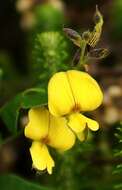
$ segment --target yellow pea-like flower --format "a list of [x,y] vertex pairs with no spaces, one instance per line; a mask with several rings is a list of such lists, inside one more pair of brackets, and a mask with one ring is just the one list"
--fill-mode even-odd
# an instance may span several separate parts
[[31,156],[33,161],[33,167],[39,170],[45,170],[47,168],[48,173],[51,174],[52,174],[52,168],[53,168],[55,164],[52,158],[49,153],[47,146],[45,144],[38,141],[33,141],[32,145],[30,149]]
[[88,118],[79,113],[82,112],[95,110],[98,106],[99,107],[102,102],[103,98],[103,94],[98,84],[95,79],[92,78],[88,73],[75,70],[68,70],[70,71],[63,72],[59,72],[53,75],[48,84],[48,105],[50,113],[55,116],[67,116],[69,122],[68,123],[69,127],[76,133],[80,133],[81,132],[85,129],[86,125],[92,130],[95,131],[99,129],[99,124],[95,121]]
[[26,137],[31,139],[32,141],[33,139],[32,145],[30,149],[30,152],[33,164],[33,167],[37,169],[38,170],[43,170],[47,169],[48,173],[52,175],[52,168],[53,168],[55,164],[48,150],[48,146],[50,146],[60,151],[65,151],[69,149],[74,145],[75,141],[75,136],[73,132],[71,131],[67,125],[67,121],[65,118],[61,117],[55,117],[49,113],[49,111],[44,107],[40,107],[42,108],[34,108],[29,110],[29,122],[25,128],[24,132]]
[[88,73],[74,70],[70,70],[66,72],[59,72],[53,75],[49,82],[48,87],[48,102],[49,110],[53,115],[58,116],[69,114],[69,113],[77,111],[90,111],[95,109],[102,103],[103,95],[101,90],[95,79],[92,78]]
[[89,118],[88,118],[82,114],[78,113],[74,113],[70,115],[69,116],[69,120],[68,124],[72,129],[74,131],[77,133],[82,132],[85,128],[87,123],[87,127],[93,131],[97,131],[99,129],[99,125],[96,121]]

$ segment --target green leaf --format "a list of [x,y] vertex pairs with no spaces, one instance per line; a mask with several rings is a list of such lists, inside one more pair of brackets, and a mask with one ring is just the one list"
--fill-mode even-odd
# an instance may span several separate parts
[[13,175],[1,175],[0,178],[0,189],[3,190],[9,190],[7,189],[12,190],[48,190],[51,188],[47,188],[31,182],[25,180],[17,176]]
[[41,106],[47,104],[47,94],[45,90],[44,89],[36,88],[32,88],[27,90],[22,93],[18,94],[14,99],[9,102],[4,106],[1,108],[0,112],[0,116],[5,124],[6,124],[7,129],[13,134],[16,134],[17,132],[17,123],[19,115],[19,112],[21,108],[25,109],[29,109],[29,108],[37,106]]
[[38,88],[32,88],[30,89],[29,89],[23,92],[22,95],[22,108],[26,108],[25,109],[41,105],[41,106],[47,104],[47,94],[46,90]]

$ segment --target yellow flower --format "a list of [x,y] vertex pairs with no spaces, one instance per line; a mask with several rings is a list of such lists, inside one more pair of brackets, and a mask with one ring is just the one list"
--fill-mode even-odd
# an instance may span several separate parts
[[47,169],[48,173],[52,175],[52,169],[55,165],[53,160],[48,150],[47,145],[48,145],[60,151],[64,151],[69,149],[74,145],[75,141],[75,136],[71,130],[67,127],[67,121],[65,118],[61,117],[55,117],[49,113],[49,111],[44,107],[40,107],[42,108],[34,108],[29,110],[29,122],[25,128],[25,136],[33,140],[32,145],[30,149],[30,153],[32,158],[33,166],[35,168],[38,170],[43,170]]
[[68,123],[69,127],[79,136],[83,135],[79,133],[82,133],[86,126],[92,130],[95,131],[99,129],[99,124],[95,121],[86,117],[79,112],[91,111],[97,108],[101,104],[103,99],[103,95],[101,90],[98,84],[88,73],[75,70],[70,70],[66,72],[59,72],[53,75],[49,82],[48,87],[48,104],[50,113],[55,116],[65,116],[67,117],[69,122]]

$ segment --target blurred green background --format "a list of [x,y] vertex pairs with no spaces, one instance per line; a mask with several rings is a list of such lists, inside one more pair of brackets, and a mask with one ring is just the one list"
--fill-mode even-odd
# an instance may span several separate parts
[[[121,128],[122,114],[122,0],[74,0],[17,0],[0,1],[0,104],[1,108],[0,113],[0,189],[3,190],[25,190],[49,190],[53,189],[62,190],[103,190],[122,189],[122,132]],[[16,130],[21,131],[24,127],[27,120],[27,111],[29,107],[46,102],[46,96],[44,88],[47,84],[49,78],[54,71],[67,70],[72,62],[75,53],[77,49],[62,31],[63,27],[69,27],[81,33],[86,30],[93,28],[93,16],[95,12],[95,7],[97,3],[104,20],[102,35],[98,47],[108,48],[110,54],[105,58],[101,60],[91,60],[89,67],[89,72],[99,83],[104,93],[104,100],[101,107],[89,115],[97,120],[100,124],[100,130],[94,134],[90,133],[87,141],[80,143],[79,142],[69,151],[62,155],[56,153],[51,150],[56,162],[56,166],[52,175],[50,176],[45,172],[39,173],[33,170],[31,164],[31,159],[29,153],[30,142],[24,136],[22,132],[14,134]],[[22,91],[33,88],[34,90],[27,91],[23,96]],[[44,92],[44,95],[41,100],[39,98]],[[22,102],[20,111],[20,100]],[[41,91],[36,90],[41,87]]]

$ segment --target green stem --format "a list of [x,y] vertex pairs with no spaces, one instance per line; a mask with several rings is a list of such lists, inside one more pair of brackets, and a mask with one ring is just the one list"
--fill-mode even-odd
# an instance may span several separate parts
[[78,62],[79,67],[83,66],[85,64],[85,60],[84,57],[85,59],[85,54],[86,46],[87,44],[85,40],[84,39],[81,43],[81,53],[79,63]]

